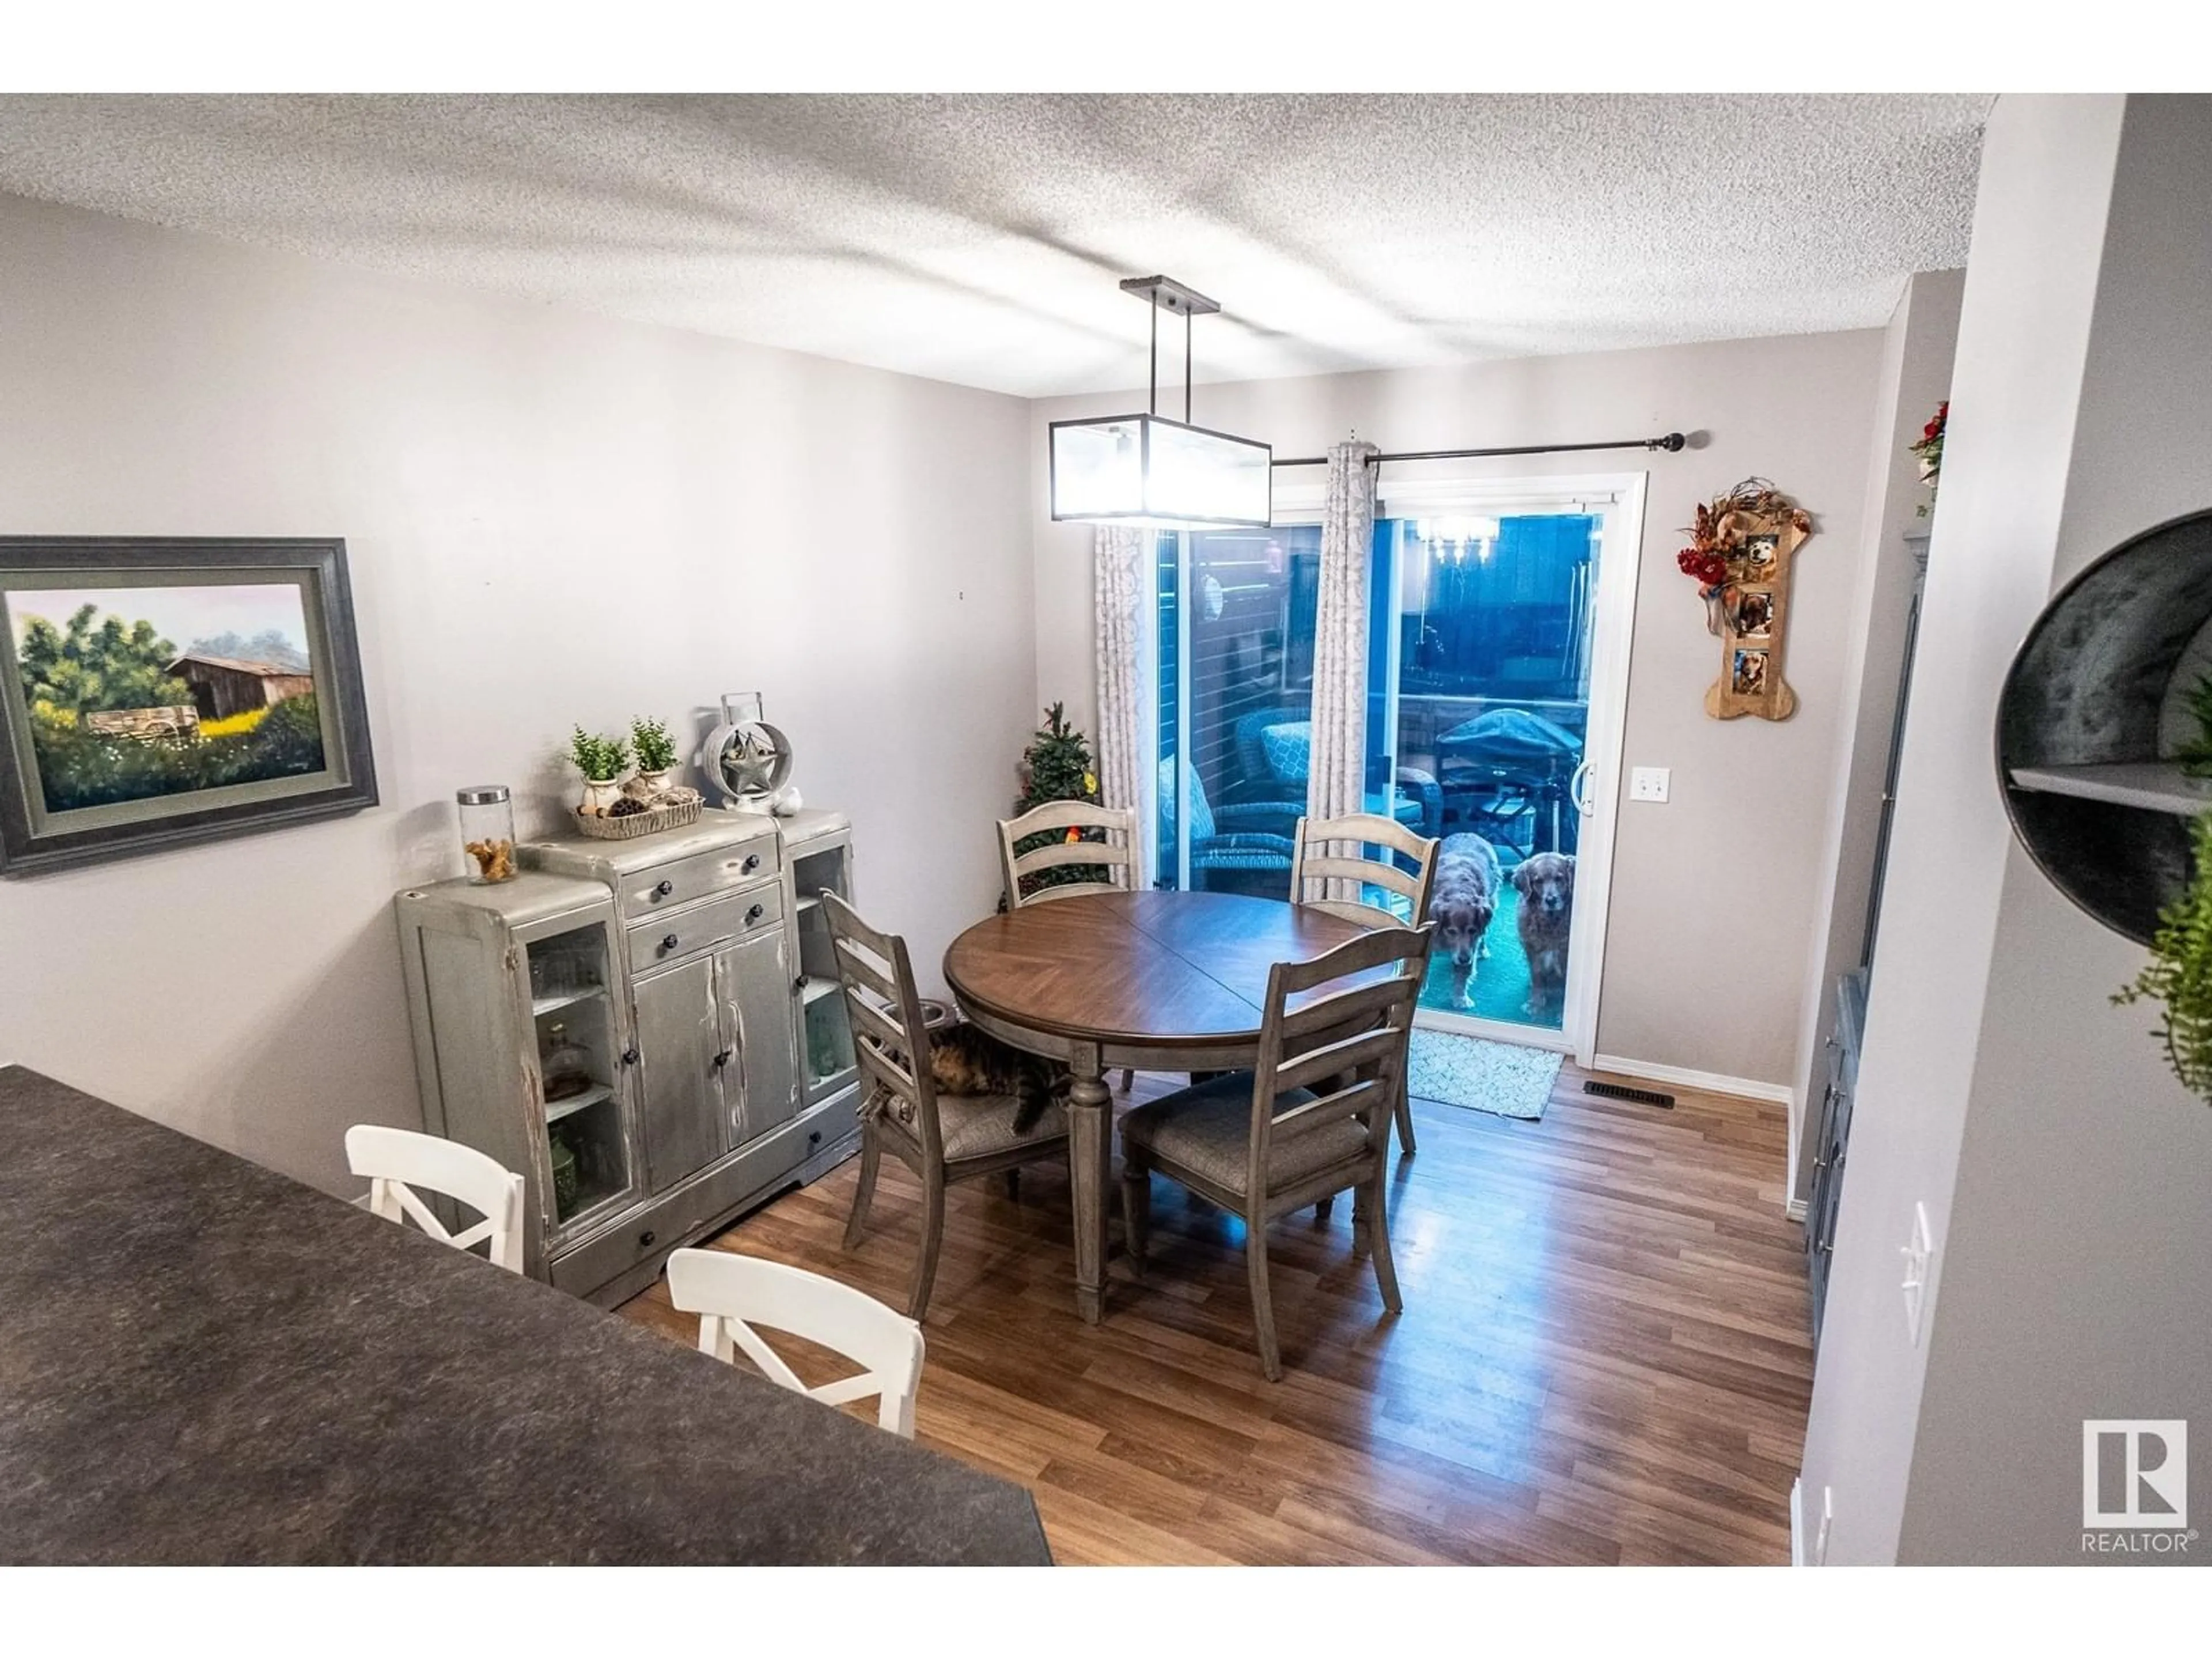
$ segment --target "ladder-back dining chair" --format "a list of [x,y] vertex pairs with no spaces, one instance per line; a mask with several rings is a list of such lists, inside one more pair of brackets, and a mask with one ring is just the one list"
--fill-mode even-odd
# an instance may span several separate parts
[[[1296,901],[1371,926],[1382,920],[1396,925],[1418,927],[1428,921],[1439,842],[1417,835],[1394,818],[1363,813],[1322,820],[1299,819],[1295,834],[1291,897]],[[1408,1154],[1418,1151],[1409,1096],[1402,1073],[1394,1112],[1400,1141]],[[1352,894],[1330,896],[1332,883],[1350,883]],[[1370,845],[1385,849],[1380,860],[1366,855]],[[1401,856],[1413,862],[1410,871],[1396,860]]]
[[[398,1223],[410,1218],[430,1237],[465,1251],[483,1243],[493,1264],[519,1273],[524,1268],[524,1179],[481,1152],[439,1137],[385,1126],[356,1125],[347,1130],[344,1141],[350,1172],[370,1182],[368,1208],[379,1218]],[[418,1194],[417,1188],[436,1193],[476,1210],[483,1218],[458,1232],[449,1231]]]
[[949,1185],[1045,1160],[1066,1161],[1069,1133],[1064,1104],[1048,1102],[1037,1121],[1020,1131],[1014,1127],[1020,1103],[1013,1095],[940,1096],[933,1079],[927,1030],[905,941],[870,927],[838,895],[822,895],[863,1084],[861,1165],[843,1246],[851,1250],[862,1238],[883,1154],[887,1151],[914,1172],[923,1190],[923,1233],[906,1312],[916,1322],[926,1315],[941,1244],[946,1188]]
[[[797,1267],[718,1249],[682,1249],[672,1253],[666,1267],[672,1302],[676,1310],[700,1315],[700,1351],[730,1364],[739,1349],[775,1383],[830,1406],[878,1396],[879,1426],[909,1440],[915,1434],[915,1407],[925,1354],[924,1338],[917,1323],[855,1288]],[[754,1327],[766,1327],[829,1348],[864,1368],[860,1374],[811,1389],[804,1383]]]
[[[1002,872],[1007,908],[1085,894],[1128,890],[1137,886],[1135,813],[1085,802],[1048,802],[1014,819],[999,821]],[[1041,885],[1024,895],[1021,878],[1044,868],[1093,866],[1107,872],[1107,882],[1078,881]],[[1053,844],[1018,854],[1015,849],[1022,842],[1048,832],[1059,837]],[[1066,839],[1068,832],[1095,830],[1105,832],[1105,842]],[[1127,1093],[1133,1085],[1133,1071],[1125,1069],[1121,1076],[1121,1091]]]
[[[1015,818],[997,823],[1007,908],[1093,893],[1126,891],[1137,885],[1135,819],[1133,812],[1081,801],[1048,801]],[[1105,880],[1079,880],[1038,885],[1024,893],[1022,878],[1050,869],[1068,866],[1095,868],[1104,872]],[[1048,844],[1018,852],[1020,844],[1044,835],[1054,837]],[[1085,838],[1085,831],[1103,831],[1103,841]]]
[[1135,1108],[1122,1121],[1124,1209],[1131,1262],[1142,1273],[1147,1255],[1151,1174],[1158,1170],[1244,1221],[1248,1275],[1262,1370],[1273,1382],[1283,1373],[1269,1289],[1267,1228],[1270,1221],[1347,1189],[1358,1194],[1354,1231],[1364,1234],[1383,1304],[1393,1315],[1402,1310],[1388,1233],[1387,1175],[1391,1115],[1432,933],[1432,923],[1415,928],[1376,928],[1304,963],[1276,963],[1270,971],[1257,1067],[1206,1082]]

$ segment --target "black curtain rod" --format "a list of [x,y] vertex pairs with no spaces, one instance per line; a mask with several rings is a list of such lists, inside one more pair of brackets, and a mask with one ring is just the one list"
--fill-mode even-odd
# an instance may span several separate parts
[[[1604,442],[1454,449],[1376,454],[1368,458],[1369,464],[1532,455],[1562,453],[1630,449],[1676,453],[1686,447],[1686,439],[1680,431],[1639,440]],[[1273,459],[1273,467],[1325,465],[1327,456]]]

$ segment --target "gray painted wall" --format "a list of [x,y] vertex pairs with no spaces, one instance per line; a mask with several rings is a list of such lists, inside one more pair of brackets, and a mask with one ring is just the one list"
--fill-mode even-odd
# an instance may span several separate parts
[[[2212,346],[2206,334],[2212,111],[2203,101],[2093,97],[2000,99],[1990,121],[1952,384],[1952,427],[1930,568],[1855,1127],[1803,1468],[1808,1525],[1832,1497],[1829,1561],[2078,1561],[2083,1417],[2212,1417],[2212,1237],[2204,1221],[2212,1114],[2162,1073],[2142,1012],[2106,1004],[2143,954],[2071,908],[2033,872],[2008,833],[1991,761],[1996,699],[2013,650],[2055,587],[2118,538],[2212,497],[2204,434]],[[1917,1201],[1928,1208],[1936,1249],[1920,1342],[1909,1339],[1899,1264]],[[2197,1490],[2208,1490],[2200,1432]]]
[[[2144,951],[2071,906],[2014,843],[2008,848],[2000,917],[1952,1208],[1943,1318],[1933,1333],[1899,1557],[1905,1561],[2081,1562],[2081,1422],[2087,1418],[2193,1419],[2191,1494],[2199,1527],[2212,1509],[2212,1107],[2180,1087],[2147,1033],[2151,1015],[2106,1000],[2142,966]],[[2123,125],[2051,586],[2054,590],[2122,539],[2212,502],[2212,99],[2130,97]]]
[[758,689],[797,748],[796,778],[811,805],[848,810],[857,825],[859,890],[872,918],[909,933],[925,974],[957,928],[992,908],[997,889],[992,820],[1012,791],[1035,687],[1027,404],[1007,397],[514,300],[363,274],[107,217],[0,197],[0,493],[11,532],[343,536],[348,540],[383,806],[343,821],[0,886],[0,1053],[304,1179],[344,1187],[340,1135],[352,1121],[419,1124],[390,896],[402,884],[460,872],[451,823],[455,786],[503,779],[517,787],[526,820],[549,819],[568,781],[554,757],[572,721],[607,728],[643,712],[676,720],[726,690]]
[[1822,870],[1831,872],[1817,899],[1794,1084],[1802,1109],[1794,1125],[1791,1169],[1796,1197],[1809,1197],[1814,1149],[1811,1144],[1829,1071],[1825,1040],[1835,1012],[1837,977],[1859,962],[1873,878],[1884,781],[1896,711],[1916,560],[1909,537],[1927,537],[1933,520],[1921,513],[1931,499],[1910,448],[1948,392],[1965,272],[1920,272],[1910,279],[1885,333],[1881,381],[1877,394],[1866,518],[1873,528],[1853,602],[1850,649],[1843,675],[1847,693],[1832,714],[1839,735]]
[[[1434,465],[1449,476],[1530,477],[1650,470],[1644,542],[1634,631],[1624,764],[1671,768],[1668,804],[1621,804],[1597,1039],[1602,1053],[1784,1087],[1795,1075],[1808,938],[1821,889],[1821,855],[1865,533],[1868,465],[1882,334],[1862,331],[1418,370],[1343,374],[1200,386],[1196,421],[1273,442],[1279,454],[1316,455],[1352,431],[1390,450],[1628,439],[1674,428],[1707,434],[1704,447],[1673,456],[1627,452]],[[1795,560],[1787,675],[1802,703],[1791,721],[1711,720],[1701,705],[1721,659],[1692,585],[1674,563],[1696,505],[1754,473],[1768,477],[1814,514],[1817,532]],[[1087,725],[1094,701],[1089,528],[1049,522],[1043,459],[1045,421],[1143,407],[1142,392],[1035,404],[1038,700],[1062,699]],[[1756,847],[1755,902],[1747,908],[1719,898],[1716,854]]]

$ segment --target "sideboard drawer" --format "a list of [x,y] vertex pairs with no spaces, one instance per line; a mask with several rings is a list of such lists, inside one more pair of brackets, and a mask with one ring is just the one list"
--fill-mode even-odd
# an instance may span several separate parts
[[764,881],[720,898],[633,925],[627,930],[631,970],[637,975],[730,940],[743,938],[776,926],[783,919],[781,884]]
[[[624,917],[630,920],[679,908],[718,892],[775,875],[779,870],[778,842],[772,834],[732,847],[718,849],[625,875],[620,879],[620,902]],[[634,957],[634,961],[651,961],[653,957]]]

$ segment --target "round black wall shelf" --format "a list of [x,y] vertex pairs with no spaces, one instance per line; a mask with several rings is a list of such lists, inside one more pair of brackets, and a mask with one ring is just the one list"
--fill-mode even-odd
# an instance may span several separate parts
[[2190,822],[2212,807],[2212,782],[2187,779],[2170,757],[2173,729],[2168,705],[2204,672],[2212,647],[2212,510],[2167,521],[2118,545],[2066,585],[2041,613],[2012,664],[2001,696],[1996,737],[2000,781],[2015,834],[2045,875],[2083,910],[2134,941],[2149,943],[2160,910],[2180,895],[2190,876]]

